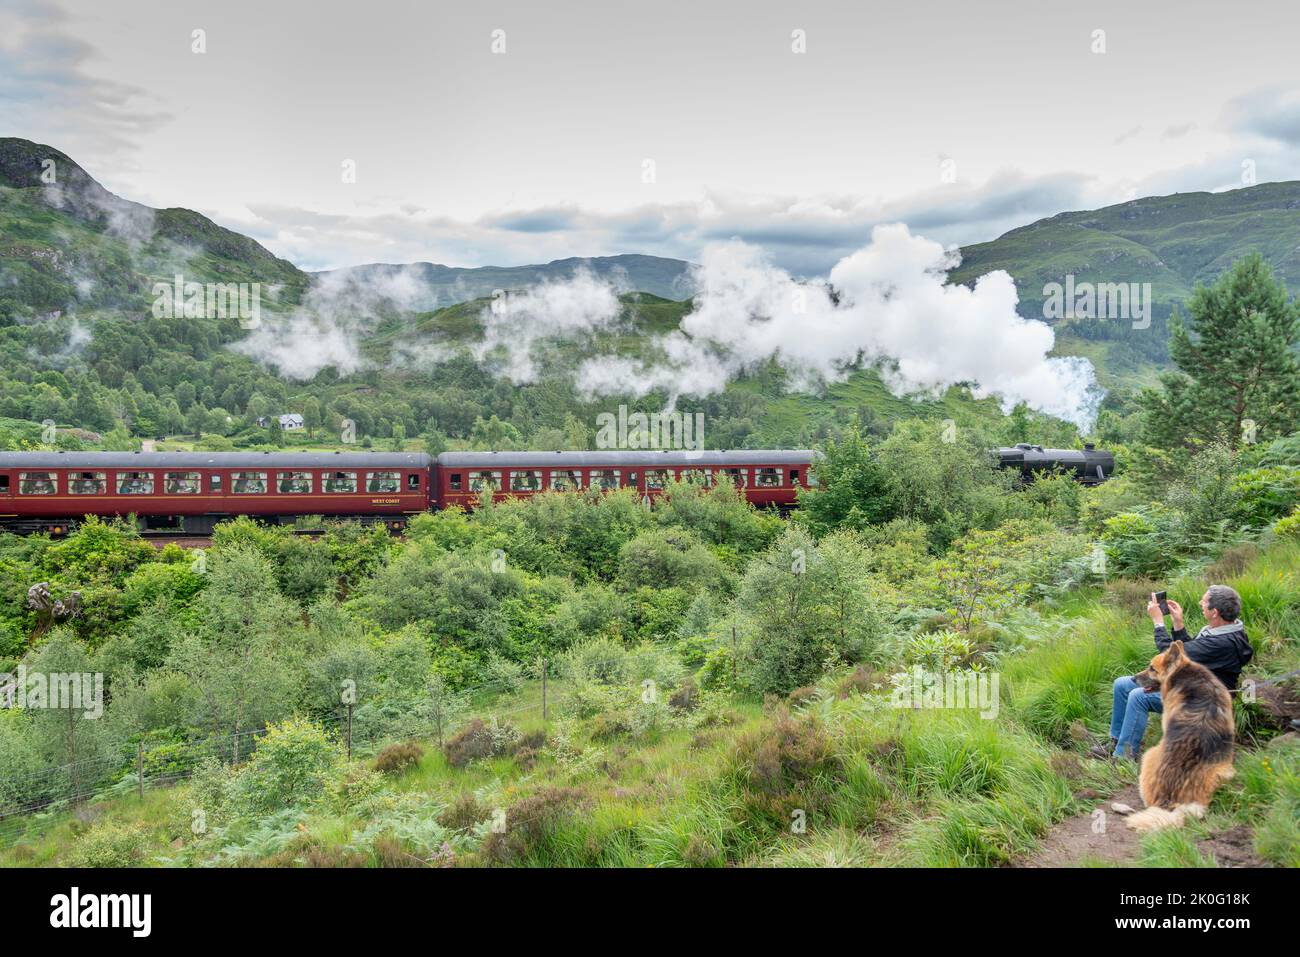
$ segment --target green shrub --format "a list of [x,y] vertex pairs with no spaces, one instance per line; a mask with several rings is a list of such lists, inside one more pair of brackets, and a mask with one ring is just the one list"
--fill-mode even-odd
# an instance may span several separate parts
[[384,782],[381,774],[361,765],[346,765],[328,779],[326,786],[326,802],[331,809],[339,813],[366,813],[384,798]]
[[232,795],[240,809],[246,813],[260,814],[309,802],[323,793],[327,779],[343,756],[339,744],[329,738],[320,726],[306,719],[294,718],[270,726],[250,760],[237,774],[232,786]]
[[620,642],[606,637],[598,637],[583,642],[571,648],[562,655],[559,663],[561,674],[576,682],[594,682],[606,684],[616,684],[628,679],[630,672],[629,649]]
[[1294,512],[1276,522],[1273,527],[1274,532],[1279,538],[1300,542],[1300,508],[1297,508]]
[[1241,523],[1256,527],[1263,527],[1291,512],[1300,500],[1300,469],[1284,466],[1275,466],[1248,470],[1235,475],[1232,485],[1234,515]]
[[149,837],[148,830],[144,824],[133,823],[105,822],[94,827],[75,843],[64,861],[65,866],[84,868],[113,868],[138,866],[142,864]]

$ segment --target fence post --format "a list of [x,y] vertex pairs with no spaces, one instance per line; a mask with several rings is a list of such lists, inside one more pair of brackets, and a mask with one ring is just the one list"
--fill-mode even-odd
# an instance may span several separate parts
[[353,705],[350,701],[347,705],[347,724],[346,729],[347,757],[350,762],[352,755],[352,727]]
[[137,767],[138,789],[140,798],[143,799],[144,795],[144,780],[143,757],[143,747],[142,742],[137,742]]
[[737,678],[736,645],[736,627],[734,615],[731,625],[731,656],[732,686],[735,687]]
[[541,657],[540,661],[541,669],[542,712],[543,723],[547,723],[548,718],[547,683],[547,667],[548,663],[546,657]]

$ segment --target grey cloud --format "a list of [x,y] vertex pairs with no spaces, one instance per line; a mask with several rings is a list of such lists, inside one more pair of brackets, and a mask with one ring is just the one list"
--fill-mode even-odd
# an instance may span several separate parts
[[638,252],[690,260],[708,243],[736,238],[766,248],[775,264],[800,276],[822,275],[846,255],[861,247],[876,225],[902,221],[945,243],[960,244],[990,240],[1007,230],[1062,211],[1120,199],[1078,172],[1032,177],[1005,170],[984,184],[949,186],[886,203],[866,203],[858,198],[747,197],[711,192],[698,201],[638,207],[618,212],[591,211],[577,206],[545,207],[463,221],[444,216],[386,213],[352,216],[282,206],[254,205],[254,219],[230,223],[307,269],[325,269],[365,262],[434,262],[457,266],[515,265],[568,257]]
[[141,134],[160,128],[170,115],[158,106],[144,107],[151,99],[147,93],[131,85],[97,77],[87,71],[97,52],[92,45],[67,33],[65,14],[49,0],[7,0],[0,12],[0,102],[10,130],[33,139],[56,143],[72,155],[91,154],[99,157],[132,153]]
[[1300,148],[1300,90],[1284,90],[1277,88],[1262,88],[1234,99],[1225,111],[1227,124],[1233,130],[1291,146]]

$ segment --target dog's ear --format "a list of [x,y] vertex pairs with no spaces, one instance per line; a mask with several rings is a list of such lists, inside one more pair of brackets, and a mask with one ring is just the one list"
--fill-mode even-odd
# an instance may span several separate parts
[[1185,658],[1184,643],[1180,640],[1175,640],[1169,646],[1165,653],[1165,662],[1167,667],[1171,667],[1178,661]]

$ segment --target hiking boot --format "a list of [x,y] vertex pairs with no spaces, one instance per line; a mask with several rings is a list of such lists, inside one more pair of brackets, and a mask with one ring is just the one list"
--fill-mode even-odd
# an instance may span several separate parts
[[1098,744],[1089,749],[1087,753],[1090,757],[1102,760],[1108,760],[1114,757],[1115,751],[1118,743],[1116,738],[1109,738],[1109,745]]
[[1127,752],[1120,756],[1120,760],[1130,761],[1134,764],[1140,766],[1143,750],[1140,746],[1131,756]]

